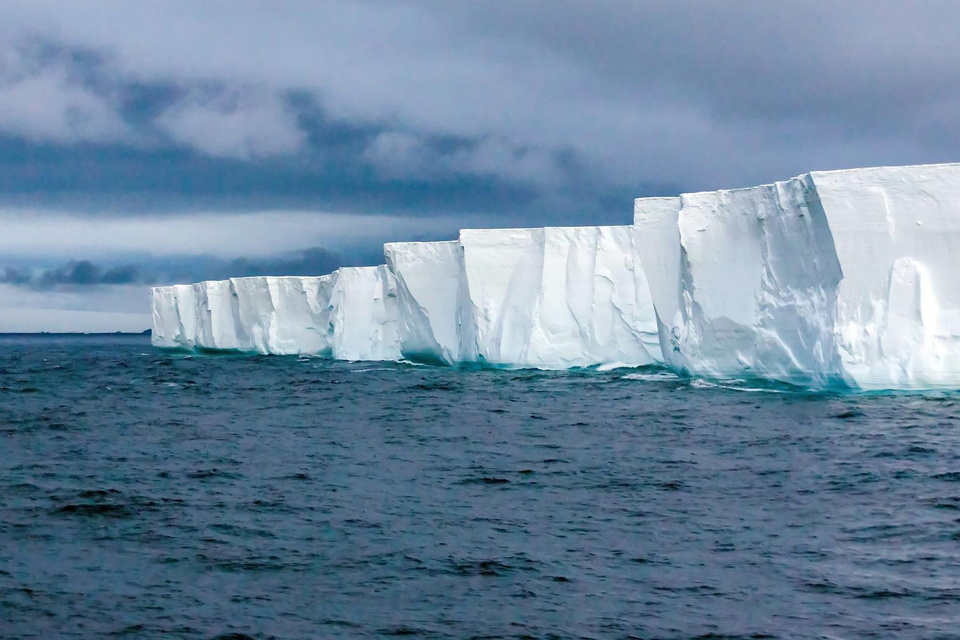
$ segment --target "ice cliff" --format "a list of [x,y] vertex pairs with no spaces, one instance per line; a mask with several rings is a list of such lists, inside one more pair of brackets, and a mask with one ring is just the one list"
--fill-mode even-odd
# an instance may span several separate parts
[[457,241],[439,242],[388,243],[383,247],[387,264],[396,281],[399,349],[406,358],[419,361],[452,364],[461,361],[459,306],[462,276],[462,252]]
[[317,354],[345,360],[409,360],[450,364],[473,362],[505,366],[560,368],[583,366],[635,366],[661,362],[656,320],[647,283],[634,255],[632,227],[600,227],[462,231],[459,241],[424,243],[394,243],[385,245],[386,266],[341,269],[327,277],[243,278],[153,289],[154,344],[158,346],[284,354]]
[[387,243],[383,267],[343,268],[328,276],[243,278],[153,289],[154,344],[158,346],[291,354],[318,354],[346,360],[411,360],[450,364],[472,362],[503,366],[556,368],[664,363],[679,374],[719,378],[749,376],[819,387],[890,388],[960,387],[960,191],[960,164],[817,172],[759,187],[636,200],[633,226],[465,230],[452,242]]
[[323,355],[350,360],[389,360],[398,358],[396,298],[392,275],[385,267],[342,268],[333,274],[316,277],[252,277],[154,288],[152,292],[153,344],[158,347],[233,351],[286,355],[295,354]]
[[649,278],[665,360],[676,371],[700,376],[719,377],[748,375],[821,387],[839,383],[858,388],[918,388],[960,385],[960,288],[955,283],[960,271],[960,164],[813,172],[788,181],[747,189],[690,194],[674,198],[640,199],[635,202],[635,235],[639,258]]
[[460,306],[462,359],[496,364],[559,368],[599,365],[636,366],[661,362],[656,320],[645,276],[636,261],[630,226],[493,230],[462,230],[459,240],[463,251],[463,280]]
[[458,242],[387,244],[385,250],[387,262],[397,279],[401,351],[406,358],[449,363],[474,362],[505,366],[552,368],[625,365],[635,366],[660,362],[656,321],[646,282],[635,262],[631,227],[462,230]]

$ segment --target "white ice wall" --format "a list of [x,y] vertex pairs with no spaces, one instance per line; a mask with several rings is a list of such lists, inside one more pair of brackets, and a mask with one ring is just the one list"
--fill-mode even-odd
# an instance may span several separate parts
[[854,384],[864,387],[899,387],[960,386],[960,164],[862,169],[810,174],[828,220],[836,253],[844,276],[838,290],[836,331],[844,373]]
[[331,298],[332,350],[334,359],[360,361],[367,360],[381,361],[399,360],[401,356],[398,329],[398,311],[395,279],[386,266],[342,268],[337,271],[337,278]]
[[388,267],[396,279],[398,310],[398,328],[400,347],[403,356],[412,360],[454,364],[460,361],[459,296],[462,273],[461,249],[457,241],[443,242],[422,242],[388,243],[383,248]]
[[494,230],[463,230],[460,234],[464,271],[460,303],[461,307],[461,351],[464,361],[508,365],[527,365],[527,348],[533,327],[534,306],[539,296],[543,259],[543,229],[500,229]]
[[197,331],[196,338],[196,346],[207,349],[224,350],[241,350],[238,327],[238,304],[229,280],[223,281],[208,281],[195,284],[194,291],[196,302]]
[[960,164],[812,173],[789,181],[748,189],[691,194],[676,198],[636,200],[635,211],[636,247],[650,281],[666,362],[677,371],[704,376],[748,375],[821,386],[841,381],[857,387],[886,388],[960,384],[958,357],[960,290],[952,284],[960,270],[958,254],[949,250],[960,240]]
[[154,342],[157,346],[252,351],[263,353],[318,353],[351,360],[394,360],[403,357],[448,363],[471,362],[548,368],[665,362],[677,372],[710,377],[753,376],[819,386],[841,383],[863,388],[960,387],[960,164],[818,172],[755,188],[636,200],[634,227],[462,230],[458,242],[386,244],[387,266],[341,269],[334,275],[315,278],[243,278],[153,289]]
[[678,198],[635,201],[637,255],[648,275],[660,325],[661,344],[668,364],[677,370],[692,375],[722,377],[747,374],[809,384],[828,384],[836,369],[832,333],[824,328],[830,324],[840,271],[832,250],[824,240],[825,220],[817,204],[806,199],[810,192],[802,179],[748,189],[687,194]]
[[154,288],[152,294],[153,324],[152,341],[155,346],[171,348],[198,348],[281,354],[327,354],[331,349],[329,330],[329,305],[335,276],[317,277],[265,277],[243,278]]
[[463,230],[459,238],[463,253],[463,274],[460,304],[462,358],[501,365],[552,368],[601,365],[643,365],[661,361],[655,316],[644,275],[635,260],[631,227],[581,227],[565,228],[489,230]]
[[297,354],[328,355],[332,350],[329,318],[330,314],[330,300],[336,279],[333,275],[317,277],[257,277],[230,279],[230,283],[237,298],[239,339],[242,350],[268,354]]

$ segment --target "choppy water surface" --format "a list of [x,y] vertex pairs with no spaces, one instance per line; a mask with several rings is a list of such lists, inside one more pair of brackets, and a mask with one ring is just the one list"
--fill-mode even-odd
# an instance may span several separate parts
[[558,373],[483,371],[271,357],[194,357],[152,351],[146,338],[0,338],[0,637],[9,638],[368,638],[403,635],[428,638],[677,638],[706,637],[801,638],[946,638],[960,635],[960,438],[957,394],[835,396],[749,391],[681,381],[656,371]]

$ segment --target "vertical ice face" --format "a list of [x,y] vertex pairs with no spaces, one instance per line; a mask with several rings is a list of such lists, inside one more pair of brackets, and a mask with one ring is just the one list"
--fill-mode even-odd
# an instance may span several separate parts
[[192,349],[196,343],[196,305],[193,285],[173,285],[152,288],[152,300],[151,304],[153,319],[152,344],[159,347]]
[[317,277],[256,277],[231,279],[230,284],[237,298],[240,349],[247,351],[253,351],[263,354],[297,354],[326,355],[332,350],[329,332],[329,316],[330,298],[335,280],[333,275]]
[[635,222],[638,256],[648,276],[660,326],[661,344],[666,362],[675,369],[688,374],[721,377],[747,374],[809,384],[826,384],[836,373],[836,351],[830,331],[837,285],[841,276],[821,209],[806,180],[799,179],[748,189],[690,194],[677,198],[636,200]]
[[151,295],[152,324],[151,341],[153,345],[158,347],[173,348],[185,346],[182,342],[179,316],[177,308],[176,291],[175,286],[153,287]]
[[461,352],[464,360],[504,365],[527,365],[528,346],[533,326],[534,309],[539,297],[542,276],[544,231],[540,229],[500,229],[494,230],[463,230],[460,234],[460,242],[463,252],[463,275],[461,295],[461,317],[467,321],[461,323]]
[[683,370],[685,366],[679,347],[679,334],[684,324],[683,303],[681,287],[681,272],[683,261],[679,231],[679,215],[682,205],[680,197],[644,198],[635,200],[634,217],[634,240],[635,258],[645,276],[656,317],[663,362],[676,370]]
[[645,278],[634,257],[631,227],[562,228],[494,230],[463,230],[460,239],[463,252],[463,276],[461,286],[461,345],[464,360],[503,365],[554,368],[601,365],[642,365],[661,361],[655,317]]
[[953,284],[960,271],[960,255],[949,248],[960,242],[960,164],[811,173],[785,182],[748,189],[684,195],[677,199],[639,199],[635,207],[636,244],[656,307],[665,361],[675,370],[705,376],[750,375],[823,386],[840,381],[862,388],[905,388],[960,384],[960,288]]
[[326,354],[330,352],[329,320],[330,296],[333,288],[334,275],[317,277],[252,277],[154,288],[152,292],[153,325],[152,342],[155,346],[172,348],[200,348],[282,354]]
[[238,323],[239,318],[238,301],[229,280],[223,281],[207,281],[193,285],[196,305],[197,328],[196,347],[213,350],[243,350],[240,338],[242,332]]
[[396,279],[399,322],[398,327],[400,347],[403,356],[410,360],[454,364],[460,361],[459,300],[462,265],[460,244],[456,241],[443,242],[420,242],[390,243],[383,246],[388,268]]
[[337,278],[331,297],[332,352],[335,359],[359,361],[364,360],[382,361],[399,360],[401,356],[398,328],[398,310],[395,278],[384,265],[377,267],[340,268],[336,273]]
[[852,384],[862,387],[900,387],[957,386],[960,382],[960,172],[960,164],[862,169],[809,174],[826,214],[843,277],[838,290],[836,330],[844,375]]
[[394,360],[401,357],[447,363],[470,362],[550,368],[665,362],[677,372],[714,377],[749,375],[822,387],[839,382],[862,388],[960,387],[960,242],[960,164],[816,172],[783,182],[745,189],[636,200],[634,227],[464,230],[454,242],[389,244],[384,248],[388,266],[340,269],[337,274],[317,278],[261,277],[154,288],[153,295],[154,344],[159,346],[282,353],[318,353],[351,360]]
[[644,274],[635,263],[631,227],[616,227],[545,228],[540,297],[535,308],[527,362],[538,366],[561,367],[599,365],[643,365],[661,361],[654,311]]

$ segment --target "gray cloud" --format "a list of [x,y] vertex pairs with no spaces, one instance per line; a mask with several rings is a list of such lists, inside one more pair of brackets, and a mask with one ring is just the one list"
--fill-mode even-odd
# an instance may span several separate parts
[[7,267],[0,271],[0,284],[25,286],[38,290],[44,290],[62,287],[87,287],[101,285],[149,284],[153,282],[152,278],[143,276],[138,266],[130,264],[101,267],[88,260],[72,261],[54,268],[33,270],[14,267]]
[[92,86],[78,73],[77,65],[68,57],[35,44],[23,46],[8,42],[6,46],[0,45],[0,111],[0,131],[21,136],[31,141],[64,143],[134,141],[134,134],[127,126],[113,102],[113,96],[104,94],[103,89]]
[[154,124],[174,142],[215,158],[232,158],[247,160],[294,154],[301,150],[308,134],[300,127],[296,114],[282,94],[246,88],[212,92],[197,92],[178,102],[159,115]]
[[[380,177],[379,190],[392,181],[433,184],[466,176],[554,193],[578,180],[579,207],[617,189],[641,190],[644,185],[679,185],[685,188],[734,186],[778,178],[814,168],[950,160],[958,156],[958,136],[942,133],[960,129],[960,45],[955,35],[960,6],[953,1],[805,0],[788,5],[737,0],[720,3],[674,0],[644,3],[519,0],[508,4],[487,0],[453,3],[378,0],[287,2],[283,11],[245,0],[206,3],[36,0],[30,3],[6,3],[5,32],[91,55],[99,85],[78,81],[58,63],[40,67],[15,82],[50,86],[50,115],[23,113],[0,127],[27,137],[38,131],[61,142],[139,138],[186,148],[207,157],[294,163],[326,176],[345,165],[362,174],[365,167]],[[178,88],[153,116],[135,123],[124,100],[134,86]],[[354,143],[333,145],[313,135],[308,122],[313,112],[354,132]],[[401,206],[410,190],[383,196],[388,206]],[[83,127],[66,125],[65,113],[86,114]]]
[[307,276],[328,274],[340,267],[367,264],[378,264],[382,262],[382,255],[369,256],[361,252],[354,252],[348,257],[322,247],[312,247],[302,250],[287,252],[271,256],[238,257],[227,259],[204,255],[169,256],[151,260],[148,267],[154,275],[153,280],[157,282],[195,282],[207,280],[218,280],[236,277],[299,275]]
[[71,260],[61,265],[48,268],[25,268],[21,266],[10,266],[0,269],[0,285],[10,285],[43,291],[109,286],[152,285],[161,282],[191,282],[241,277],[279,275],[324,275],[346,265],[379,264],[381,256],[355,253],[348,259],[338,253],[321,247],[312,247],[303,250],[288,252],[272,256],[239,257],[228,259],[207,255],[194,255],[155,257],[147,257],[137,263],[102,265],[90,260]]

